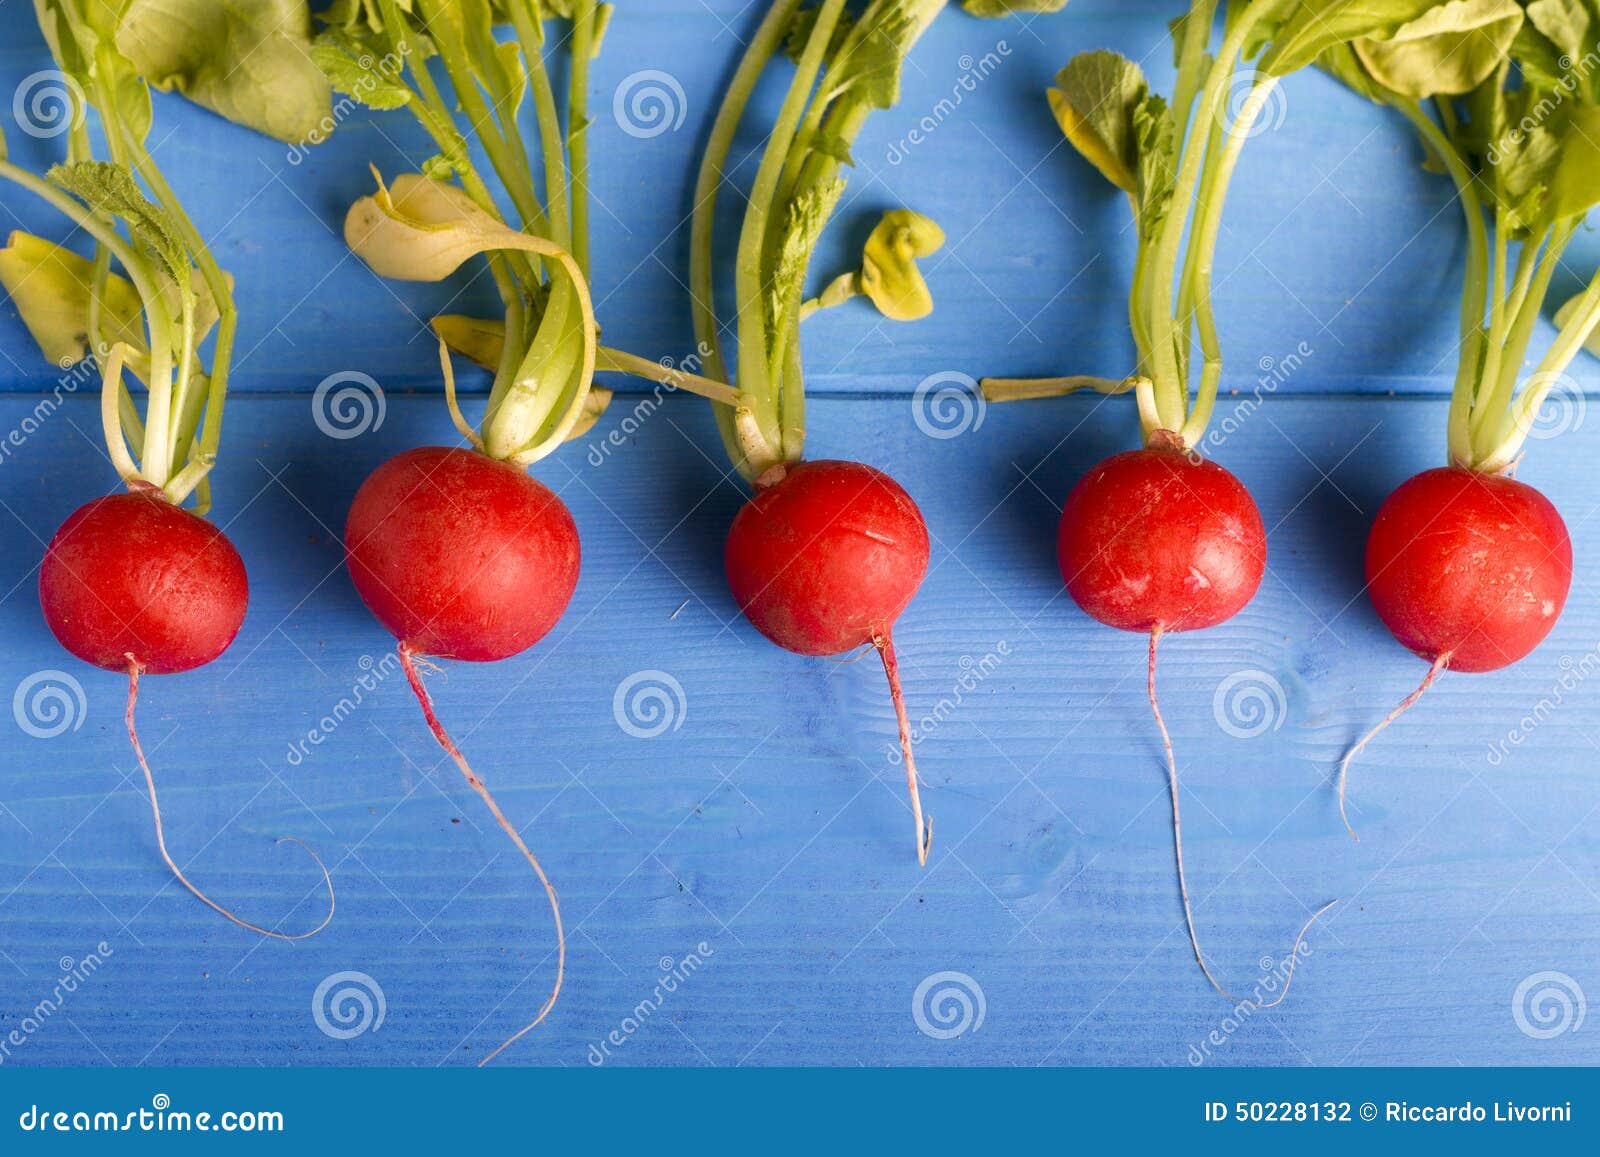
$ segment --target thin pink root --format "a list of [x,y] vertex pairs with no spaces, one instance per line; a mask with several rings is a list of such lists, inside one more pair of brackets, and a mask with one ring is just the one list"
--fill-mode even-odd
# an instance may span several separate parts
[[437,743],[451,758],[463,774],[467,782],[485,803],[499,825],[531,865],[546,893],[554,921],[558,945],[557,969],[553,987],[546,1001],[532,1021],[497,1047],[480,1062],[480,1067],[487,1064],[543,1021],[556,1004],[563,983],[566,950],[564,931],[557,894],[536,857],[528,847],[515,827],[505,816],[494,799],[436,716],[431,699],[422,682],[418,668],[420,664],[432,668],[407,643],[401,643],[398,652],[407,679],[420,705],[426,722]]
[[[1159,706],[1156,690],[1156,677],[1158,644],[1164,628],[1159,622],[1151,630],[1147,675],[1147,691],[1153,714],[1161,736],[1167,762],[1177,871],[1184,914],[1193,952],[1203,974],[1215,990],[1234,1005],[1245,1003],[1221,985],[1210,970],[1198,939],[1186,878],[1181,835],[1181,819],[1176,761],[1173,746]],[[1288,967],[1282,991],[1270,1002],[1254,1005],[1261,1009],[1270,1009],[1282,1003],[1287,997],[1300,956],[1300,946],[1306,933],[1318,919],[1339,901],[1335,900],[1325,904],[1310,915],[1298,932],[1288,959]]]
[[314,928],[306,932],[290,934],[268,929],[246,921],[214,901],[188,879],[169,853],[165,840],[163,822],[155,783],[137,732],[135,716],[141,667],[133,653],[126,656],[129,673],[129,689],[125,713],[126,728],[138,762],[146,781],[154,822],[155,832],[161,856],[175,877],[191,894],[233,923],[266,937],[289,941],[307,939],[326,928],[335,914],[336,898],[330,875],[320,856],[301,841],[292,837],[283,837],[278,843],[293,843],[302,847],[316,863],[328,893],[329,907],[323,920]]
[[919,865],[925,866],[931,846],[932,834],[932,817],[925,819],[921,804],[918,778],[913,755],[910,724],[903,697],[897,658],[890,632],[875,633],[872,641],[881,656],[889,685],[898,723],[900,745],[906,770],[910,799],[916,827],[917,854]]
[[1351,748],[1341,760],[1338,779],[1338,800],[1341,817],[1353,839],[1359,842],[1359,838],[1348,817],[1346,806],[1346,789],[1349,765],[1353,759],[1370,741],[1418,702],[1421,697],[1432,685],[1440,673],[1446,669],[1453,652],[1445,652],[1435,659],[1419,686]]

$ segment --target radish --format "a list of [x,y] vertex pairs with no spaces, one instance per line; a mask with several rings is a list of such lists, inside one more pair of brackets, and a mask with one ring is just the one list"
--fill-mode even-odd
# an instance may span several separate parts
[[793,653],[809,656],[832,655],[870,645],[880,653],[895,708],[916,833],[919,862],[925,863],[932,827],[924,819],[891,627],[918,589],[926,573],[930,550],[927,527],[913,499],[894,481],[880,470],[855,462],[820,460],[799,463],[768,479],[734,520],[726,544],[726,570],[734,599],[748,620],[767,638]]
[[[1223,370],[1211,295],[1211,273],[1226,191],[1243,146],[1279,80],[1357,35],[1383,35],[1404,21],[1401,4],[1335,6],[1288,2],[1225,3],[1197,0],[1172,27],[1178,70],[1172,102],[1150,92],[1140,67],[1112,52],[1080,53],[1060,71],[1048,100],[1065,137],[1106,179],[1129,196],[1138,236],[1129,311],[1138,365],[1123,378],[985,379],[984,396],[995,401],[1063,395],[1087,388],[1108,395],[1135,392],[1145,445],[1092,467],[1067,498],[1060,522],[1058,555],[1068,592],[1087,614],[1106,625],[1148,636],[1146,692],[1165,755],[1180,899],[1191,948],[1205,978],[1226,999],[1238,1001],[1212,974],[1195,927],[1184,866],[1177,763],[1155,690],[1158,647],[1165,634],[1218,626],[1233,617],[1255,594],[1266,568],[1266,541],[1259,509],[1237,477],[1199,455]],[[1312,911],[1296,938],[1283,989],[1265,1008],[1285,1000],[1299,954],[1298,941],[1332,903]],[[1214,54],[1208,51],[1219,7],[1223,16],[1223,41]],[[1201,358],[1197,388],[1190,388],[1195,336]],[[1256,56],[1253,75],[1239,70],[1242,58]]]
[[1115,455],[1094,467],[1072,491],[1063,510],[1058,537],[1059,562],[1069,592],[1080,607],[1105,625],[1141,633],[1202,629],[1226,622],[1247,604],[1260,585],[1266,562],[1265,532],[1258,509],[1242,483],[1225,469],[1158,440],[1156,445]]
[[[41,27],[72,94],[96,110],[112,162],[93,160],[85,117],[72,118],[67,164],[54,166],[43,180],[0,156],[0,174],[62,212],[97,243],[93,261],[30,234],[14,233],[0,256],[0,278],[47,359],[61,367],[93,355],[102,373],[101,411],[107,454],[129,492],[96,498],[73,513],[50,539],[40,570],[39,594],[46,625],[66,649],[82,661],[128,676],[125,727],[146,783],[160,856],[177,880],[198,899],[234,923],[267,937],[297,941],[323,930],[334,915],[335,896],[327,868],[310,848],[328,892],[327,915],[309,932],[285,933],[241,919],[191,882],[168,851],[154,777],[139,740],[135,717],[141,674],[180,674],[208,664],[230,646],[244,619],[249,589],[243,561],[226,535],[202,517],[210,505],[208,474],[214,465],[236,321],[231,285],[146,150],[150,97],[145,81],[107,38],[111,9],[73,0],[40,6]],[[199,348],[214,325],[217,331],[211,367],[204,366]],[[142,381],[148,397],[141,413],[123,374]]]
[[[780,647],[805,656],[831,655],[870,645],[881,655],[897,720],[919,864],[927,863],[932,821],[925,820],[891,628],[927,573],[930,536],[911,496],[883,472],[858,462],[803,461],[804,391],[800,321],[863,294],[891,320],[916,320],[932,307],[914,260],[939,248],[944,236],[933,222],[904,208],[887,213],[866,243],[861,270],[833,279],[814,299],[803,296],[810,256],[844,189],[843,166],[872,109],[895,103],[903,60],[947,0],[872,0],[853,17],[838,0],[803,7],[800,0],[774,0],[753,35],[716,115],[697,179],[691,234],[690,286],[694,321],[709,378],[738,384],[714,409],[729,459],[756,492],[729,529],[725,566],[734,599],[751,624]],[[786,47],[796,67],[748,196],[735,259],[736,376],[722,353],[723,323],[716,308],[713,238],[716,206],[735,134],[762,73]],[[1066,0],[968,0],[963,6],[981,15],[1058,9]]]
[[[1548,288],[1562,256],[1600,196],[1600,112],[1570,57],[1560,23],[1525,18],[1516,6],[1486,5],[1458,16],[1471,24],[1442,31],[1428,16],[1402,27],[1389,42],[1357,40],[1319,63],[1362,95],[1399,111],[1417,131],[1430,158],[1451,174],[1467,221],[1468,255],[1460,318],[1460,353],[1447,430],[1448,465],[1423,472],[1398,487],[1377,511],[1365,556],[1367,591],[1381,620],[1398,641],[1430,665],[1421,683],[1346,753],[1337,772],[1340,813],[1355,839],[1345,800],[1350,763],[1372,739],[1416,703],[1444,671],[1489,672],[1525,658],[1550,632],[1562,611],[1572,581],[1573,557],[1568,531],[1551,501],[1511,475],[1552,391],[1577,389],[1564,374],[1600,321],[1600,275],[1558,315],[1558,332],[1531,374],[1518,381]],[[1473,51],[1459,51],[1469,32]]]
[[[576,587],[580,562],[578,530],[565,504],[525,470],[592,426],[611,395],[592,383],[596,369],[620,370],[728,399],[734,391],[600,346],[588,280],[587,75],[610,14],[610,5],[571,0],[560,41],[571,55],[564,136],[543,54],[545,9],[531,0],[465,5],[438,0],[350,5],[317,41],[314,54],[335,88],[377,108],[409,107],[442,151],[417,174],[405,174],[352,205],[345,220],[348,245],[381,277],[438,282],[483,253],[506,310],[503,319],[435,318],[447,408],[466,446],[406,450],[377,468],[356,493],[345,527],[346,559],[357,593],[398,642],[399,659],[431,734],[532,868],[544,891],[555,927],[556,965],[550,993],[532,1021],[482,1059],[485,1065],[547,1018],[557,1001],[565,975],[566,943],[557,894],[542,866],[439,720],[422,678],[436,658],[488,663],[517,655],[541,640],[564,614]],[[495,374],[482,422],[474,429],[457,404],[451,351],[466,355]],[[503,215],[455,119],[457,101],[515,210],[514,225]],[[525,89],[533,94],[542,160],[543,198],[515,115]],[[453,96],[443,95],[424,58],[437,55]],[[511,23],[515,41],[498,45],[490,22]]]
[[345,536],[351,575],[360,596],[383,625],[412,651],[443,658],[490,662],[519,654],[544,637],[564,613],[577,584],[580,551],[576,525],[561,499],[521,470],[477,452],[458,448],[426,448],[404,452],[379,467],[361,487],[350,509]]

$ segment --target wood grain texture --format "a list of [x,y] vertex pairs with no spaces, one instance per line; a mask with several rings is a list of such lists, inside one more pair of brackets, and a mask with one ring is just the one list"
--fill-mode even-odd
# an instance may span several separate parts
[[[1571,524],[1579,568],[1571,603],[1551,639],[1513,670],[1447,678],[1362,758],[1351,783],[1361,845],[1340,827],[1329,778],[1342,748],[1412,688],[1424,669],[1390,640],[1361,597],[1361,541],[1383,494],[1442,455],[1444,404],[1429,397],[1448,389],[1460,239],[1446,194],[1400,129],[1315,75],[1289,81],[1281,124],[1245,150],[1218,268],[1218,304],[1238,397],[1305,341],[1315,351],[1252,412],[1238,414],[1216,456],[1251,486],[1270,529],[1270,577],[1233,623],[1164,646],[1161,692],[1181,761],[1188,851],[1202,934],[1220,974],[1243,986],[1323,899],[1345,900],[1316,930],[1290,1002],[1224,1033],[1229,1009],[1198,976],[1181,927],[1162,765],[1143,694],[1144,642],[1092,625],[1064,597],[1054,561],[1056,507],[1088,465],[1135,439],[1128,399],[1071,400],[932,415],[914,387],[933,372],[1122,371],[1126,212],[1060,146],[1038,93],[1071,51],[1104,44],[1140,55],[1159,86],[1170,70],[1161,35],[1172,5],[1075,0],[1066,16],[990,26],[947,15],[918,49],[901,107],[874,120],[818,274],[842,269],[878,210],[904,200],[942,220],[953,244],[929,269],[940,311],[931,322],[892,328],[855,303],[808,327],[811,454],[859,458],[891,471],[923,506],[935,538],[932,571],[897,632],[912,715],[935,721],[918,749],[936,841],[928,869],[916,868],[881,668],[778,653],[739,620],[721,577],[721,540],[739,503],[703,403],[675,398],[640,419],[621,401],[589,437],[537,470],[571,505],[584,539],[584,573],[571,611],[548,640],[511,662],[451,666],[431,684],[442,715],[554,877],[569,921],[572,953],[563,1003],[508,1062],[579,1065],[630,1017],[641,1019],[607,1064],[1185,1064],[1215,1029],[1215,1064],[1596,1064],[1600,1046],[1589,1031],[1536,1040],[1517,1027],[1512,994],[1527,977],[1553,970],[1600,994],[1596,749],[1600,530],[1591,427],[1533,445],[1521,476],[1546,490]],[[183,895],[161,868],[121,721],[123,680],[76,666],[46,633],[33,589],[43,542],[73,507],[110,487],[93,398],[73,396],[42,422],[30,418],[51,384],[8,305],[0,308],[0,428],[21,438],[0,457],[0,700],[51,669],[80,684],[86,706],[62,735],[35,739],[10,720],[0,750],[0,1034],[24,1028],[65,968],[107,943],[105,966],[4,1057],[4,1064],[449,1064],[473,1062],[527,1020],[552,976],[550,921],[535,882],[438,750],[341,566],[338,536],[354,488],[389,453],[451,436],[417,318],[487,300],[483,283],[383,288],[343,251],[332,229],[374,160],[389,172],[427,152],[398,118],[355,118],[304,164],[172,100],[159,100],[160,154],[239,282],[245,329],[215,503],[252,573],[252,608],[237,644],[208,670],[147,682],[140,717],[163,792],[170,841],[194,878],[251,919],[307,925],[319,916],[313,869],[277,836],[310,840],[334,869],[341,915],[325,935],[293,946],[258,942]],[[619,15],[596,73],[597,259],[608,339],[653,357],[690,351],[683,287],[687,167],[750,14],[734,0],[662,0]],[[346,369],[371,374],[388,390],[383,425],[357,438],[331,441],[314,422],[312,387]],[[671,71],[686,93],[682,128],[639,141],[619,129],[610,94],[641,68]],[[946,1041],[919,1032],[912,1005],[919,983],[944,970],[970,975],[985,995],[983,1027]],[[352,969],[374,977],[387,999],[382,1029],[337,1041],[311,1015],[318,983]],[[630,676],[655,670],[683,688],[673,727],[645,740],[619,726],[613,699]],[[1004,62],[898,164],[889,152],[1001,38]],[[41,65],[26,7],[0,9],[0,95]],[[663,967],[704,945],[704,965],[643,1018]],[[1216,702],[1225,687],[1265,690],[1266,729],[1246,714]],[[50,233],[49,215],[2,191],[0,220]],[[42,163],[53,146],[8,132],[15,155]]]
[[[1229,1010],[1198,977],[1181,930],[1159,753],[1142,696],[1143,643],[1088,622],[1062,595],[1053,564],[1054,505],[1081,471],[1134,434],[1126,399],[991,407],[979,429],[945,441],[919,434],[910,400],[838,400],[814,405],[815,452],[870,459],[894,473],[922,504],[935,537],[934,566],[898,632],[912,714],[940,718],[918,749],[937,835],[929,869],[916,869],[883,676],[874,663],[800,659],[774,650],[737,619],[720,576],[720,540],[741,496],[706,455],[712,425],[700,402],[672,399],[597,467],[571,452],[539,472],[570,503],[585,539],[585,570],[571,612],[546,643],[501,665],[452,664],[432,685],[443,715],[555,877],[573,930],[570,979],[558,1012],[511,1059],[577,1065],[655,989],[659,964],[709,944],[705,965],[614,1053],[618,1063],[1181,1063]],[[116,954],[8,1063],[431,1063],[476,1060],[540,1000],[551,975],[549,923],[534,881],[436,748],[340,566],[336,530],[359,479],[388,453],[447,433],[435,400],[394,398],[380,430],[335,444],[316,431],[308,398],[245,398],[231,411],[233,453],[218,482],[218,512],[253,571],[253,601],[242,637],[211,669],[147,682],[142,712],[178,853],[197,879],[254,919],[311,922],[317,910],[311,866],[271,840],[288,833],[312,840],[334,868],[341,917],[321,938],[292,946],[257,943],[167,884],[120,727],[122,679],[74,666],[45,634],[31,589],[43,535],[108,474],[89,437],[92,403],[74,399],[6,465],[2,691],[49,667],[78,679],[88,703],[79,728],[46,740],[13,731],[0,759],[0,1026],[13,1027],[51,990],[58,961],[108,942]],[[1600,589],[1582,576],[1556,633],[1525,663],[1497,675],[1449,677],[1357,765],[1352,790],[1364,841],[1353,846],[1339,827],[1329,776],[1342,747],[1415,683],[1423,667],[1391,642],[1359,596],[1360,529],[1385,489],[1427,462],[1442,403],[1271,398],[1220,457],[1252,486],[1271,529],[1270,577],[1253,605],[1225,628],[1171,639],[1160,680],[1182,764],[1188,839],[1202,932],[1223,975],[1247,985],[1313,905],[1338,896],[1286,1007],[1258,1016],[1214,1050],[1218,1063],[1595,1063],[1590,1034],[1531,1040],[1514,1023],[1511,993],[1527,975],[1555,969],[1591,986],[1598,975],[1593,681],[1561,690],[1562,674],[1592,670],[1600,637]],[[1540,445],[1523,476],[1547,489],[1572,523],[1581,577],[1600,550],[1599,496],[1581,435]],[[309,1003],[319,981],[344,969],[372,975],[388,998],[383,1029],[343,1042],[318,1032]],[[910,1003],[919,981],[946,969],[974,977],[987,999],[983,1029],[943,1042],[918,1032]],[[676,725],[651,740],[625,734],[612,710],[619,684],[648,669],[668,673],[684,691]],[[1217,688],[1238,673],[1283,695],[1260,736],[1236,739],[1218,723]],[[370,667],[377,688],[297,764],[287,754]],[[1488,750],[1535,712],[1545,717],[1496,766]],[[9,428],[28,408],[21,398],[0,407]]]

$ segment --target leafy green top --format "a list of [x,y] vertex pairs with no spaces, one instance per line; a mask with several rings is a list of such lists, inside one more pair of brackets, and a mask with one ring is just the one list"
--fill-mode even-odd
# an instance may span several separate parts
[[[1437,6],[1434,0],[1194,0],[1186,14],[1171,25],[1178,77],[1171,100],[1151,92],[1139,66],[1112,52],[1080,53],[1061,70],[1048,97],[1059,126],[1077,151],[1130,199],[1137,232],[1137,254],[1130,298],[1130,321],[1139,362],[1133,376],[1145,435],[1194,447],[1205,433],[1223,369],[1210,293],[1211,270],[1227,189],[1242,148],[1279,79],[1361,37],[1384,43],[1416,15]],[[1099,379],[1059,379],[1059,392],[1088,385],[1115,393],[1120,383]],[[1015,396],[1039,396],[1038,383],[1005,383]],[[1196,336],[1202,355],[1198,383],[1190,389]],[[1223,18],[1222,42],[1214,52],[1210,47],[1219,7]],[[1229,112],[1229,93],[1244,95]]]
[[[93,261],[27,234],[15,234],[0,255],[0,278],[44,352],[58,363],[94,355],[102,371],[102,414],[109,457],[127,483],[157,487],[176,503],[196,494],[200,511],[209,508],[208,473],[215,460],[236,320],[230,280],[217,264],[144,145],[152,121],[149,88],[117,38],[124,18],[140,0],[35,0],[42,32],[63,74],[74,106],[67,163],[54,166],[44,179],[0,158],[0,175],[40,196],[83,228],[97,243]],[[94,160],[80,100],[97,111],[109,158]],[[210,373],[203,366],[199,348],[214,324],[218,329]],[[125,378],[124,370],[146,389],[142,412]],[[111,271],[114,258],[126,278]]]
[[[505,308],[503,322],[440,319],[435,331],[458,352],[480,359],[493,353],[495,375],[480,433],[473,432],[456,407],[448,357],[444,359],[448,400],[458,428],[489,454],[522,464],[533,463],[591,422],[607,395],[591,388],[596,361],[596,329],[588,291],[587,87],[589,62],[599,49],[611,7],[591,0],[335,0],[312,56],[337,89],[376,109],[410,109],[440,151],[421,166],[421,173],[356,204],[347,219],[346,238],[358,253],[384,275],[428,279],[445,276],[470,255],[484,253]],[[545,60],[545,20],[553,16],[571,21],[562,43],[571,59],[564,134]],[[502,213],[455,117],[459,106],[513,205],[514,224]],[[531,93],[538,127],[538,172],[516,118],[523,100]],[[437,57],[452,93],[442,93],[427,63]],[[497,24],[511,24],[511,39],[496,39]],[[482,339],[490,332],[498,336],[491,348]]]
[[1556,267],[1588,211],[1600,202],[1600,110],[1592,32],[1600,29],[1600,4],[1593,0],[1455,0],[1428,9],[1382,38],[1354,39],[1343,51],[1322,53],[1318,64],[1367,98],[1401,111],[1420,133],[1431,163],[1450,172],[1467,217],[1469,249],[1460,318],[1461,343],[1448,429],[1449,457],[1453,463],[1489,472],[1505,471],[1518,457],[1541,407],[1600,320],[1600,276],[1560,314],[1558,334],[1519,389],[1518,381],[1541,308]]
[[[880,295],[891,311],[915,314],[920,302],[898,295],[915,289],[905,265],[932,238],[926,229],[899,235],[908,255],[895,256],[887,246],[869,248],[862,272],[836,282],[811,304],[802,300],[810,256],[845,187],[844,167],[852,164],[851,149],[872,110],[891,107],[899,98],[903,62],[922,33],[948,4],[948,0],[869,0],[859,11],[848,9],[845,0],[773,0],[745,53],[717,115],[700,170],[692,229],[690,287],[697,335],[710,377],[737,384],[741,402],[716,406],[719,426],[733,463],[750,480],[801,456],[804,438],[804,387],[799,345],[800,317],[862,289],[869,261],[883,274],[892,263],[899,290]],[[714,293],[712,229],[717,197],[733,138],[758,79],[773,58],[786,50],[796,68],[748,197],[735,259],[736,375],[731,373],[722,351]],[[1059,10],[1067,0],[965,0],[962,6],[979,17]]]

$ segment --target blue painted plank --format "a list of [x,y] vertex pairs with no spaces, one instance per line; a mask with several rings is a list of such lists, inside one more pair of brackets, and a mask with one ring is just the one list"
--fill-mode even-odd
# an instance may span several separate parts
[[[822,400],[813,407],[814,451],[877,461],[922,503],[936,540],[931,574],[898,631],[912,712],[935,720],[919,749],[937,841],[929,869],[916,868],[881,669],[779,653],[738,620],[720,576],[720,541],[742,495],[708,455],[714,434],[702,403],[673,398],[596,465],[568,452],[538,470],[571,506],[585,538],[585,571],[570,613],[546,643],[496,666],[453,664],[433,684],[442,713],[554,876],[572,929],[569,981],[559,1010],[510,1059],[578,1065],[615,1029],[614,1063],[1182,1063],[1229,1011],[1197,975],[1181,929],[1159,752],[1143,699],[1143,641],[1090,624],[1061,593],[1053,562],[1055,504],[1087,465],[1134,436],[1127,399],[990,407],[980,428],[943,441],[919,434],[910,401]],[[318,433],[305,398],[245,399],[232,410],[232,453],[218,479],[219,514],[253,570],[252,609],[236,646],[208,670],[147,681],[140,716],[164,790],[170,839],[196,878],[249,916],[304,926],[318,915],[312,867],[274,837],[308,838],[334,866],[341,916],[316,940],[285,947],[231,928],[166,881],[120,723],[124,681],[73,664],[46,635],[31,589],[42,537],[108,474],[92,439],[93,403],[73,398],[6,466],[0,693],[56,668],[81,685],[86,706],[63,735],[33,740],[14,727],[0,757],[0,1029],[16,1028],[73,962],[105,940],[115,954],[7,1063],[448,1063],[476,1060],[536,1006],[551,978],[550,927],[536,883],[436,748],[340,566],[336,530],[359,479],[389,453],[448,433],[437,399],[393,398],[381,429],[337,444]],[[1381,494],[1435,457],[1441,402],[1270,398],[1220,455],[1256,493],[1271,531],[1271,575],[1251,607],[1224,628],[1170,640],[1160,681],[1183,768],[1189,852],[1202,932],[1224,977],[1248,985],[1261,955],[1281,952],[1309,906],[1337,897],[1288,1004],[1223,1037],[1216,1063],[1596,1063],[1590,1032],[1534,1040],[1517,1028],[1511,994],[1527,976],[1556,970],[1593,992],[1600,983],[1592,684],[1600,619],[1592,562],[1600,551],[1599,493],[1582,435],[1537,445],[1523,476],[1547,489],[1573,525],[1581,578],[1556,633],[1528,661],[1500,674],[1448,677],[1359,762],[1352,789],[1365,842],[1351,845],[1338,822],[1329,777],[1339,751],[1421,677],[1360,598],[1361,532]],[[319,1032],[310,1003],[320,981],[347,970],[374,977],[388,1008],[382,1030],[339,1041]],[[970,975],[986,999],[983,1028],[946,1041],[919,1032],[911,1004],[920,981],[945,970]],[[617,689],[642,670],[683,694],[661,736],[637,739],[613,715]],[[629,1033],[663,966],[699,950],[705,963]],[[305,739],[365,675],[375,686],[319,745]],[[1247,702],[1214,704],[1229,683],[1266,694],[1267,729],[1253,730]],[[1490,746],[1526,728],[1527,740],[1494,763]],[[21,398],[0,406],[8,429],[27,411]]]

